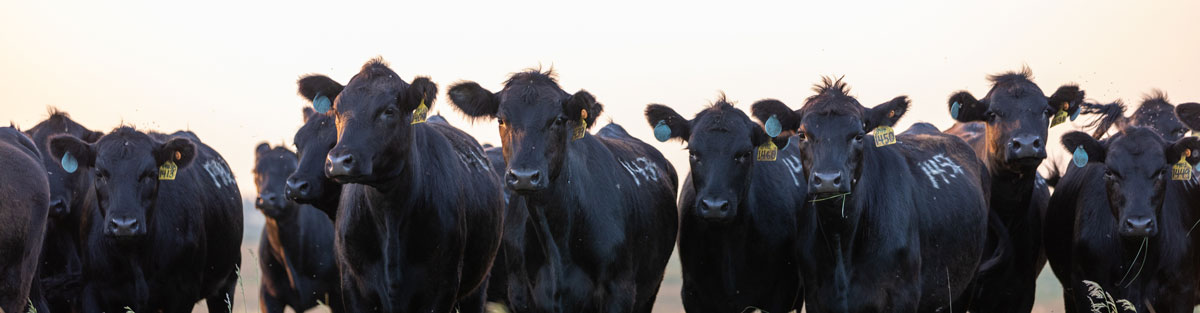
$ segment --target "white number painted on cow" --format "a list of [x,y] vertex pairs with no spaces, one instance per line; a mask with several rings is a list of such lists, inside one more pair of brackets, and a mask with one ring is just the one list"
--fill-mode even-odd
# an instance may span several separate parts
[[619,160],[619,162],[630,174],[634,179],[636,184],[640,187],[642,179],[650,181],[658,182],[658,170],[657,165],[651,162],[644,157],[639,157],[632,161]]
[[783,158],[783,162],[789,169],[792,175],[793,180],[796,187],[801,187],[801,181],[799,178],[801,177],[803,168],[802,164],[800,160],[797,156],[794,155]]
[[930,159],[917,164],[927,176],[934,188],[940,189],[939,182],[946,184],[951,183],[951,179],[956,178],[960,175],[964,174],[963,170],[951,159],[942,154],[938,154]]
[[466,148],[468,149],[457,151],[461,161],[466,168],[472,168],[484,172],[490,172],[490,162],[486,158],[482,156],[474,149]]
[[231,173],[226,168],[223,161],[216,159],[206,161],[202,166],[210,176],[217,187],[233,185],[235,181]]

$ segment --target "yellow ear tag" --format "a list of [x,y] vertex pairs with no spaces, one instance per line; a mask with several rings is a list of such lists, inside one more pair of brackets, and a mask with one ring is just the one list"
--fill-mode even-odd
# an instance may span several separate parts
[[583,138],[587,131],[587,117],[588,115],[586,110],[581,110],[581,118],[579,124],[573,131],[573,140],[577,140]]
[[772,140],[767,140],[767,142],[757,147],[756,161],[776,161],[777,159],[778,148],[777,147]]
[[873,131],[873,135],[875,142],[876,147],[880,147],[896,143],[894,131],[891,127],[887,126],[879,126]]
[[1058,110],[1057,112],[1052,119],[1050,127],[1053,127],[1060,124],[1064,123],[1068,119],[1069,115],[1067,111],[1065,110]]
[[1183,154],[1179,162],[1172,166],[1172,180],[1180,180],[1184,181],[1191,180],[1192,176],[1193,169],[1191,165],[1187,162],[1187,158],[1190,154],[1190,150],[1186,150],[1188,153]]
[[159,166],[159,173],[158,180],[175,180],[178,170],[178,166],[172,161],[168,161]]
[[422,99],[418,107],[414,109],[412,116],[412,120],[411,124],[425,123],[427,118],[428,108],[426,104],[424,99]]

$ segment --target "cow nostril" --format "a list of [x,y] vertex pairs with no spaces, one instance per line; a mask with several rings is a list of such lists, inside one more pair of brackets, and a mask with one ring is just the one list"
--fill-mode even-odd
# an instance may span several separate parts
[[1018,149],[1023,145],[1017,140],[1015,139],[1010,142],[1010,147],[1015,148],[1013,149]]
[[842,179],[840,175],[836,177],[835,177],[832,182],[834,186],[840,186],[841,184]]
[[530,183],[537,184],[540,180],[540,171],[536,171],[530,175],[529,178]]
[[1039,138],[1038,138],[1033,141],[1032,146],[1035,148],[1041,148],[1043,144],[1041,139]]

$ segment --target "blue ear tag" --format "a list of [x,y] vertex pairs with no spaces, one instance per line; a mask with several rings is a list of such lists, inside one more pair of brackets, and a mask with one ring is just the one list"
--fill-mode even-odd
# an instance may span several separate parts
[[672,132],[669,126],[664,121],[660,120],[654,128],[654,134],[656,139],[661,142],[664,142],[670,139]]
[[1081,168],[1085,166],[1088,162],[1089,157],[1086,151],[1080,146],[1074,150],[1073,157],[1073,161],[1074,165]]
[[327,112],[331,109],[332,104],[330,99],[322,95],[318,94],[313,100],[313,106],[316,111],[323,114]]
[[1070,121],[1075,121],[1079,115],[1079,114],[1081,110],[1078,109],[1070,115]]
[[953,102],[950,112],[952,118],[957,119],[958,116],[962,105],[960,103],[956,101],[957,102]]
[[775,115],[771,115],[768,120],[764,123],[764,127],[767,134],[771,137],[776,137],[781,133],[782,129],[781,124]]
[[61,164],[64,170],[69,173],[74,173],[78,168],[78,163],[76,159],[68,152],[63,155],[61,159]]

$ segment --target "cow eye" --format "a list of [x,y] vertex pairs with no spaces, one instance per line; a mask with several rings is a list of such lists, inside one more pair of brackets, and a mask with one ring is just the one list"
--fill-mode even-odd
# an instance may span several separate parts
[[154,177],[157,176],[154,171],[147,171],[143,173],[140,176],[138,180],[143,182],[149,180]]
[[860,142],[862,141],[864,137],[864,133],[858,133],[854,138],[855,142]]
[[1110,169],[1106,169],[1104,174],[1106,179],[1115,179],[1117,175],[1116,174],[1115,172]]
[[564,116],[559,115],[554,121],[555,126],[559,126],[563,125],[567,122],[567,118]]
[[699,160],[697,153],[691,152],[689,154],[689,160],[692,162],[698,162]]
[[1054,112],[1052,109],[1048,108],[1042,113],[1045,114],[1043,115],[1048,117],[1053,116]]
[[385,109],[382,113],[381,117],[386,118],[390,118],[394,117],[397,113],[397,109],[393,108],[390,107]]
[[750,151],[742,151],[744,152],[740,152],[735,155],[734,160],[739,163],[743,163],[747,160],[748,160],[750,153]]
[[499,126],[504,126],[506,123],[505,119],[501,118],[498,118],[497,121]]
[[96,174],[95,172],[95,177],[99,180],[104,180],[108,178],[108,172],[104,170],[97,170]]
[[995,112],[989,111],[985,114],[985,117],[986,121],[991,122],[995,120],[998,116]]
[[796,136],[799,141],[806,141],[808,140],[808,136],[806,132],[801,131],[796,133]]

